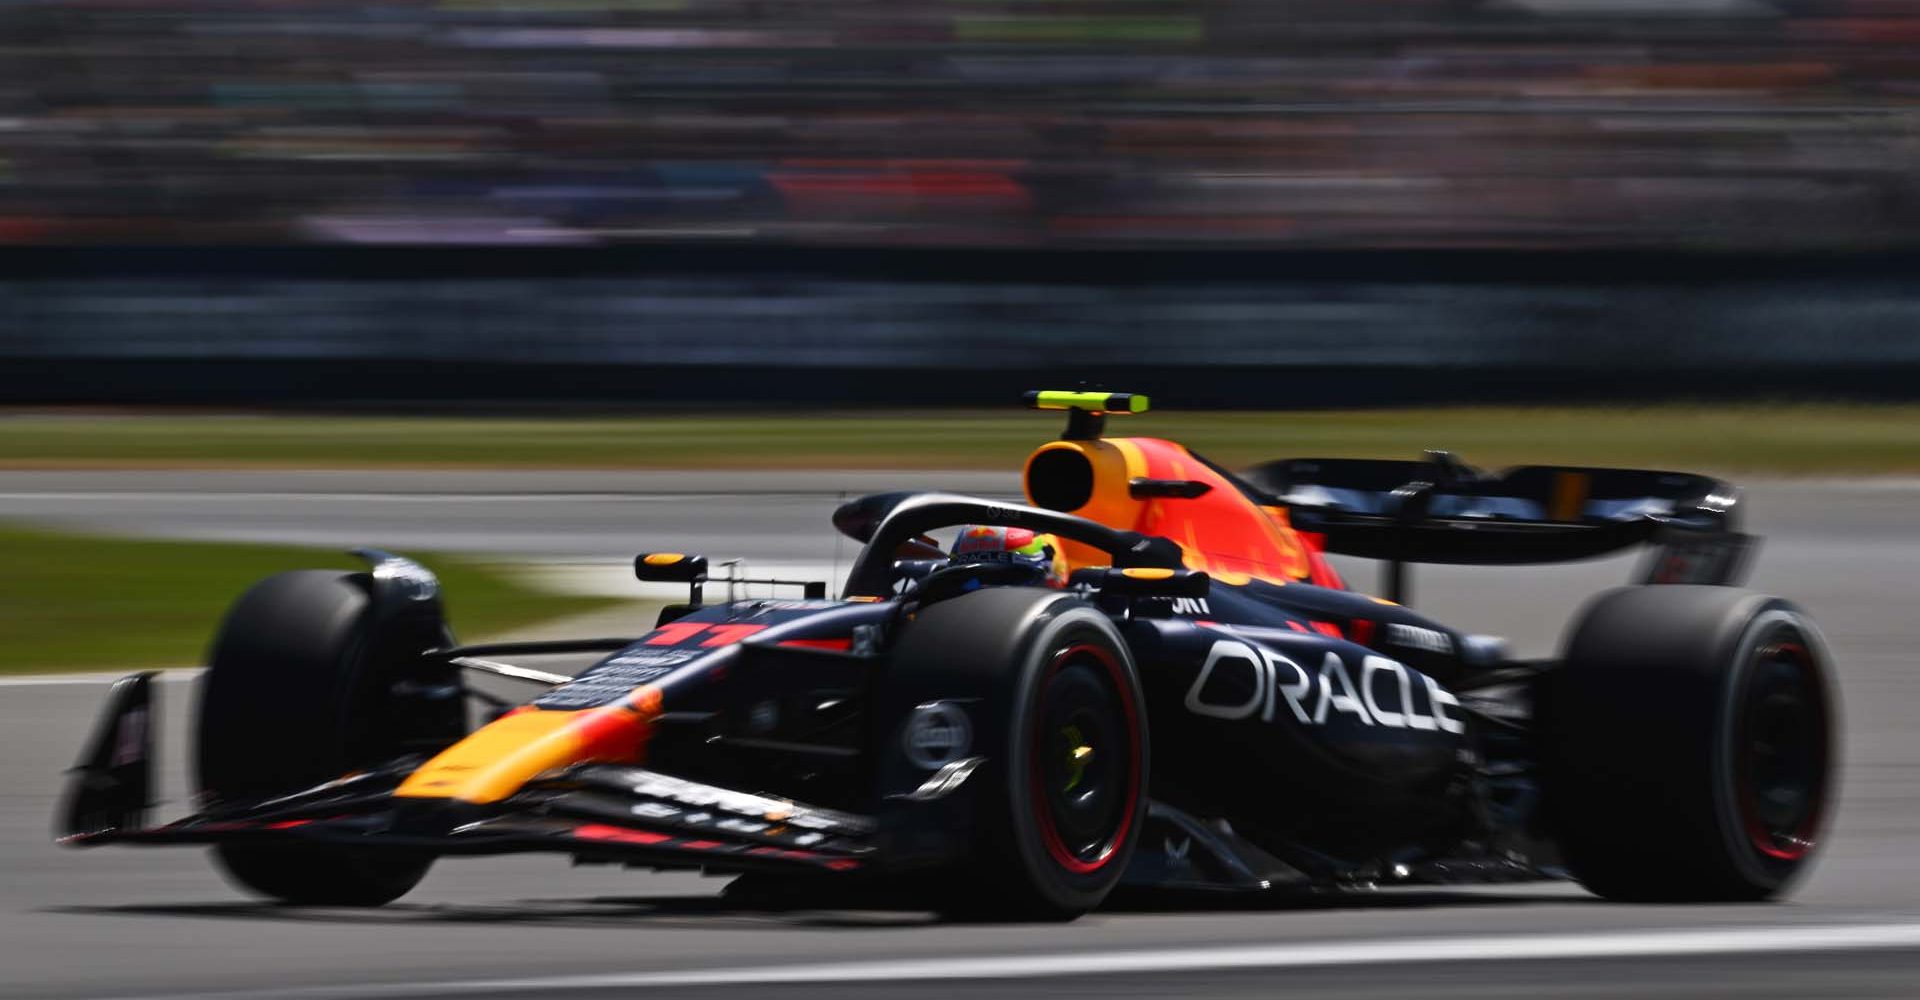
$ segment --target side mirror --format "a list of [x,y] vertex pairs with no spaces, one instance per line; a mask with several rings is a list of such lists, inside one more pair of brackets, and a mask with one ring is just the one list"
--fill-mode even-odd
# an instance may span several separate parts
[[702,602],[702,586],[708,579],[708,561],[705,556],[677,553],[643,553],[636,556],[634,566],[635,578],[643,582],[688,583],[690,590],[689,604],[698,605]]
[[704,556],[675,553],[643,553],[635,557],[635,575],[637,579],[646,582],[675,582],[700,583],[708,580],[708,561]]
[[1106,593],[1148,597],[1205,597],[1210,593],[1211,577],[1205,572],[1188,569],[1136,567],[1132,568],[1109,568],[1076,572],[1073,576],[1073,583],[1085,582]]

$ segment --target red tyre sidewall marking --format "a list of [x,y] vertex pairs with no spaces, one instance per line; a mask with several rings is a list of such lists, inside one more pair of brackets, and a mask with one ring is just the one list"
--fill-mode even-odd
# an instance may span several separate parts
[[1740,784],[1738,798],[1741,817],[1751,845],[1766,857],[1781,861],[1796,862],[1807,856],[1814,846],[1814,840],[1824,817],[1826,801],[1826,772],[1830,738],[1824,682],[1809,650],[1801,643],[1783,642],[1756,649],[1755,660],[1766,660],[1776,651],[1786,654],[1802,672],[1818,710],[1821,777],[1814,790],[1814,802],[1805,819],[1793,834],[1794,844],[1786,849],[1776,845],[1771,833],[1759,817],[1757,793],[1752,784],[1751,763],[1746,749],[1749,721],[1746,705],[1742,705],[1738,746],[1742,749],[1736,774]]
[[1131,689],[1117,659],[1103,648],[1090,644],[1078,644],[1067,648],[1054,657],[1040,679],[1040,692],[1044,693],[1045,686],[1065,665],[1082,656],[1091,656],[1106,668],[1125,714],[1131,761],[1125,801],[1119,824],[1113,836],[1097,857],[1090,861],[1079,859],[1067,848],[1054,822],[1043,791],[1043,779],[1038,751],[1042,741],[1040,714],[1037,710],[1030,747],[1030,795],[1044,844],[1055,863],[1075,874],[1090,874],[1103,868],[1113,859],[1130,830],[1139,795],[1143,763],[1139,720]]

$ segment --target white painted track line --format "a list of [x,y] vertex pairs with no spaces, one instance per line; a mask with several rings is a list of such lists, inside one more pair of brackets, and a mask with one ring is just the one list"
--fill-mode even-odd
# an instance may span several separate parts
[[[621,973],[277,989],[272,994],[281,997],[395,998],[448,995],[535,994],[651,988],[1014,979],[1233,970],[1512,961],[1655,958],[1750,953],[1778,954],[1920,948],[1920,922],[1555,934],[1332,941],[1294,944],[934,958]],[[183,1000],[190,996],[209,999],[259,994],[209,993],[149,997],[142,1000]]]
[[194,680],[202,672],[201,668],[144,668],[131,667],[97,672],[53,674],[33,674],[0,677],[0,688],[11,687],[80,686],[94,685],[105,686],[129,675],[147,670],[159,669],[160,675],[159,680],[163,682],[181,682]]

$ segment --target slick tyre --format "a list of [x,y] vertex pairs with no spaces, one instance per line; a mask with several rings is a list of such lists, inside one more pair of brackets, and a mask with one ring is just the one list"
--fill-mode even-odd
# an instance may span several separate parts
[[1116,886],[1132,855],[1145,816],[1150,752],[1143,695],[1130,652],[1106,614],[1056,591],[994,587],[925,607],[895,649],[895,661],[930,688],[979,693],[967,708],[977,733],[973,747],[986,760],[970,780],[975,804],[975,845],[966,861],[937,879],[935,900],[947,915],[965,919],[1065,920],[1097,907]]
[[1573,875],[1600,897],[1637,901],[1755,901],[1777,896],[1802,873],[1816,852],[1833,796],[1838,723],[1828,650],[1805,613],[1779,599],[1726,587],[1648,586],[1612,590],[1591,603],[1568,636],[1561,667],[1544,677],[1539,704],[1545,815]]
[[[424,636],[400,635],[404,628],[382,628],[373,612],[368,575],[327,571],[295,571],[265,579],[246,592],[231,609],[215,639],[201,689],[196,752],[197,785],[205,797],[229,801],[296,791],[393,755],[409,740],[452,742],[465,727],[462,713],[398,703],[393,693],[406,647],[423,648]],[[292,904],[376,906],[400,897],[424,877],[432,858],[310,845],[219,844],[212,851],[217,864],[233,883],[253,892]]]

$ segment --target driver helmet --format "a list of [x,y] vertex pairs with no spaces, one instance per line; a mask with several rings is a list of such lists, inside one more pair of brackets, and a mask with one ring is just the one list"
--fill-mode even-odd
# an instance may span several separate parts
[[1034,568],[1037,576],[1047,580],[1054,579],[1056,543],[1052,535],[1014,527],[970,525],[962,527],[948,554],[953,563],[974,563],[997,562],[1026,565]]

